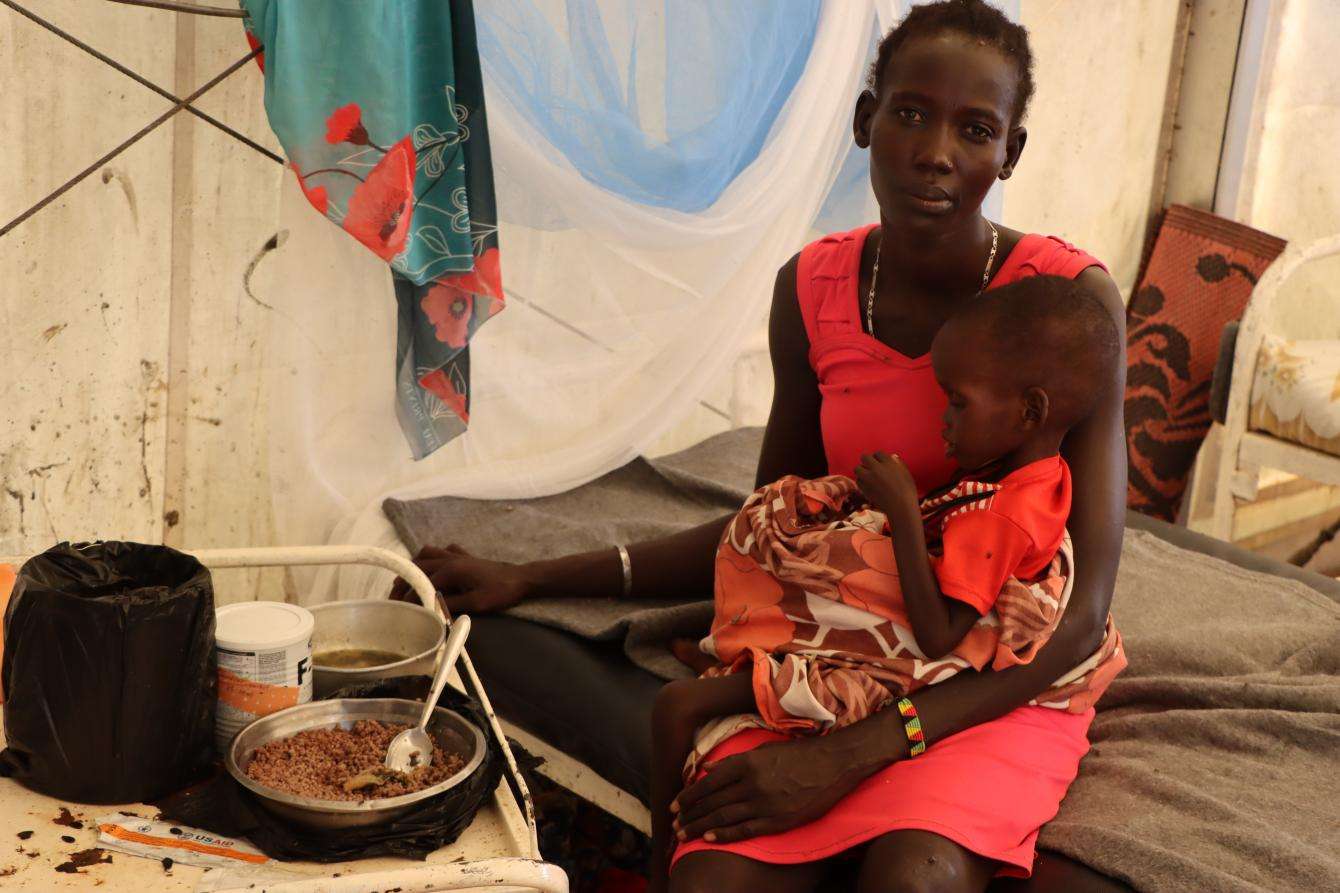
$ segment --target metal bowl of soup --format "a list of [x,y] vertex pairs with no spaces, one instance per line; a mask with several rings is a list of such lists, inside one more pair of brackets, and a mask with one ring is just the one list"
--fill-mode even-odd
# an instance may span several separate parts
[[445,625],[435,612],[422,606],[403,602],[380,600],[353,600],[322,604],[311,609],[315,622],[312,641],[313,697],[318,700],[346,686],[404,675],[433,675],[437,654],[445,638]]

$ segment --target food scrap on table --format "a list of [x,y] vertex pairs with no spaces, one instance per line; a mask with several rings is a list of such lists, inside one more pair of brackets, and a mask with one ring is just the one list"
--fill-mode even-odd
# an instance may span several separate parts
[[112,856],[99,848],[91,848],[70,854],[69,860],[55,867],[55,871],[63,873],[83,873],[80,869],[99,864],[107,864],[112,862]]
[[68,808],[62,806],[57,817],[52,820],[55,824],[81,830],[84,826],[83,822],[73,816]]

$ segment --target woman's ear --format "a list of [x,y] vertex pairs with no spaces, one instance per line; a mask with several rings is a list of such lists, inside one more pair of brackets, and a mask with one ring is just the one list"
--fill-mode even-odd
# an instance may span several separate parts
[[998,177],[1001,181],[1009,179],[1015,168],[1023,151],[1027,138],[1027,132],[1024,127],[1020,126],[1011,129],[1007,137],[1006,160]]
[[1045,390],[1040,387],[1035,386],[1027,389],[1023,395],[1022,421],[1026,429],[1041,428],[1045,423],[1049,413],[1049,398]]
[[878,102],[876,97],[869,89],[861,93],[856,102],[854,110],[853,127],[853,134],[856,145],[863,150],[870,146],[870,122],[877,107]]

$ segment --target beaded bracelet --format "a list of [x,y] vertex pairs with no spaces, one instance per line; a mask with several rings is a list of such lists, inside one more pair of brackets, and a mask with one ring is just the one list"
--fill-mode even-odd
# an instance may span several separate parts
[[926,743],[918,714],[915,707],[909,699],[903,698],[897,702],[897,708],[904,721],[906,734],[911,745],[910,756],[916,756],[926,751]]

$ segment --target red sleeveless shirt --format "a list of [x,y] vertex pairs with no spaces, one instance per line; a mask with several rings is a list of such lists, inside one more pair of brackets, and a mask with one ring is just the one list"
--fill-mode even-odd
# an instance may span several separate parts
[[[909,467],[922,494],[949,483],[958,468],[952,459],[946,458],[940,432],[947,399],[934,379],[929,353],[915,358],[899,353],[864,331],[862,321],[862,297],[858,293],[861,254],[866,238],[879,225],[868,225],[846,233],[832,234],[805,247],[798,258],[797,295],[810,346],[808,359],[818,378],[821,395],[821,429],[830,474],[852,475],[861,455],[878,450],[898,454]],[[1106,267],[1090,255],[1054,237],[1027,234],[1018,242],[988,285],[988,290],[1033,275],[1046,274],[1074,278],[1090,266]]]

